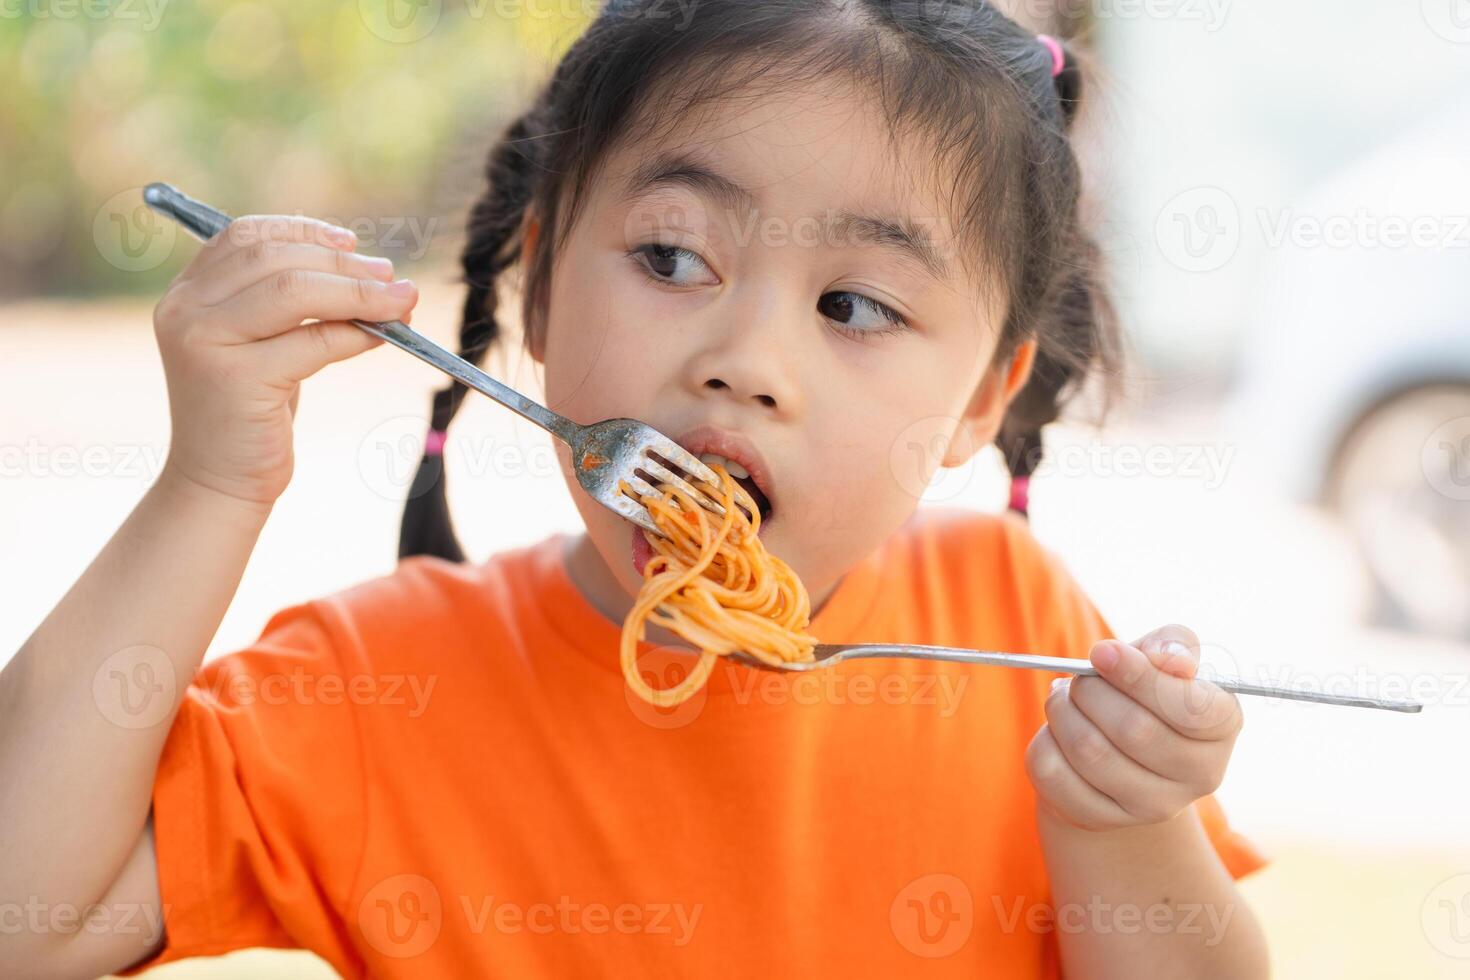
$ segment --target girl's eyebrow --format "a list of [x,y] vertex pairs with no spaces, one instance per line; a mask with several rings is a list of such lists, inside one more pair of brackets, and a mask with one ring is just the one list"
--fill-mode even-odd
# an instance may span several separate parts
[[[625,204],[659,187],[681,186],[710,199],[725,209],[745,215],[757,208],[757,196],[743,185],[687,153],[661,153],[636,167],[624,181],[618,200]],[[948,283],[950,273],[949,265],[934,245],[927,231],[908,218],[858,213],[844,209],[810,216],[816,222],[826,221],[827,234],[844,236],[855,229],[861,243],[870,242],[916,262],[921,269],[942,284]]]
[[625,181],[620,201],[627,202],[661,186],[682,186],[711,199],[729,210],[746,213],[757,208],[756,196],[741,184],[688,155],[666,153],[657,155],[634,169]]

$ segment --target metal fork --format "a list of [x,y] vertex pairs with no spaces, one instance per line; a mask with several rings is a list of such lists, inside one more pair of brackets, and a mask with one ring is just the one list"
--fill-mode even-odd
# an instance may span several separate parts
[[[876,644],[839,645],[821,644],[815,647],[813,661],[768,663],[743,652],[729,653],[728,658],[746,665],[769,670],[799,672],[821,670],[847,660],[891,658],[957,662],[1039,670],[1082,676],[1097,676],[1098,672],[1087,660],[1050,656],[995,652],[937,646]],[[1422,702],[1361,696],[1340,695],[1257,684],[1237,678],[1201,676],[1217,687],[1238,694],[1413,713],[1422,711]]]
[[[703,507],[722,516],[725,508],[706,491],[665,465],[669,463],[710,487],[719,486],[717,476],[692,454],[650,426],[633,419],[610,419],[584,426],[570,420],[492,378],[486,373],[397,320],[377,323],[354,319],[353,325],[409,353],[508,408],[562,440],[570,448],[573,467],[580,485],[599,503],[653,533],[660,533],[644,505],[619,490],[620,481],[626,481],[634,492],[645,495],[657,492],[644,476],[678,486]],[[203,241],[223,231],[233,220],[227,214],[187,196],[167,183],[151,183],[144,188],[143,200],[151,208],[177,222]]]

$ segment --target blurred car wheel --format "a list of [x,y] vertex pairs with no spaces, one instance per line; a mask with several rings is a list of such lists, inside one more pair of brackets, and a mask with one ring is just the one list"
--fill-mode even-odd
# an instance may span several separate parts
[[1394,394],[1373,406],[1352,426],[1335,453],[1326,491],[1327,503],[1348,528],[1372,578],[1375,592],[1372,617],[1378,624],[1457,638],[1470,638],[1470,381],[1427,384]]

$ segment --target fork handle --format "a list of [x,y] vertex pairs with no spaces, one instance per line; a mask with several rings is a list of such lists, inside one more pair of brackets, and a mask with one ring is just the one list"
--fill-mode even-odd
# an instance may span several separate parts
[[[1058,672],[1081,676],[1099,676],[1099,672],[1087,660],[1039,655],[1004,653],[952,648],[911,645],[864,645],[862,649],[864,656],[887,656],[911,659],[953,661]],[[1423,706],[1420,702],[1397,699],[1335,694],[1259,684],[1232,677],[1220,676],[1203,678],[1221,689],[1238,694],[1328,704],[1371,708],[1409,713],[1420,712]],[[821,647],[816,655],[821,659]]]
[[[352,323],[364,331],[416,357],[503,405],[569,444],[581,426],[498,381],[474,365],[442,347],[398,320],[375,322],[353,319]],[[197,237],[206,241],[223,231],[233,220],[228,215],[204,203],[191,198],[166,183],[151,183],[143,190],[144,201],[150,208],[176,221]]]

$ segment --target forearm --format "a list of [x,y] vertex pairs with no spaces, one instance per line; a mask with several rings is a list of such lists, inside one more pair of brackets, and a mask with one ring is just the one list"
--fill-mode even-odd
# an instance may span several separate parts
[[1256,978],[1268,976],[1266,945],[1260,927],[1211,847],[1193,807],[1188,807],[1178,816],[1162,824],[1095,832],[1078,829],[1041,810],[1038,821],[1056,916],[1054,925],[1067,980],[1153,976],[1188,978]]
[[85,904],[104,894],[132,851],[146,822],[156,764],[183,690],[193,676],[235,592],[269,510],[211,492],[166,469],[122,525],[0,675],[0,821],[7,829],[0,843],[0,894],[3,900]]

